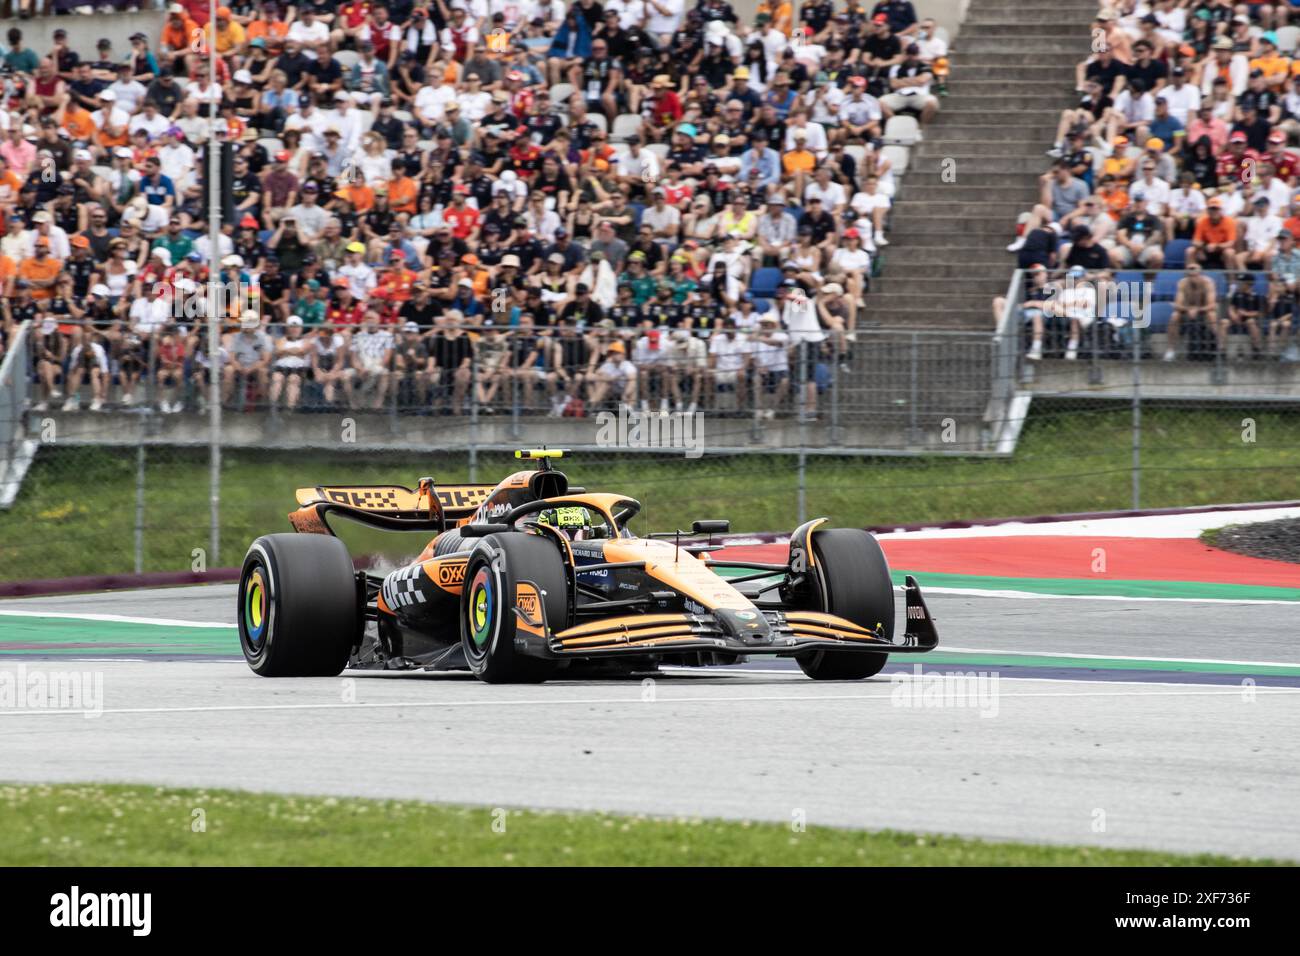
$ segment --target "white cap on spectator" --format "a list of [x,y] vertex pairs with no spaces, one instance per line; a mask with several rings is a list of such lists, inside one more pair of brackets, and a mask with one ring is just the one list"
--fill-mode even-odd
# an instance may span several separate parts
[[114,151],[114,155],[121,158],[133,158],[134,155],[132,150],[128,147],[123,146],[121,147],[117,147]]
[[248,330],[256,329],[260,323],[260,315],[256,310],[250,309],[243,312],[241,318],[241,328]]
[[241,255],[237,254],[229,254],[221,260],[221,266],[236,266],[241,267],[244,265],[244,261]]
[[37,223],[48,223],[52,222],[52,215],[47,211],[41,210],[32,215],[32,222]]
[[90,291],[92,296],[108,298],[111,294],[107,285],[101,283],[93,286]]
[[103,100],[109,102],[114,102],[117,98],[116,93],[111,89],[105,89],[99,92],[98,97]]
[[512,254],[508,254],[503,256],[500,263],[502,267],[511,266],[518,268],[521,264],[521,261],[517,255]]
[[74,152],[73,156],[74,160],[80,161],[84,160],[90,162],[93,158],[92,154],[86,149],[79,149]]
[[173,3],[168,6],[168,12],[174,14],[179,13],[183,14],[185,12],[185,8],[179,3]]
[[153,249],[151,255],[160,259],[167,265],[171,265],[172,259],[170,250],[162,246],[158,246]]
[[409,321],[403,326],[403,330],[407,332],[419,332],[419,325],[413,321]]
[[297,315],[290,315],[286,321],[286,326],[303,326],[303,319]]

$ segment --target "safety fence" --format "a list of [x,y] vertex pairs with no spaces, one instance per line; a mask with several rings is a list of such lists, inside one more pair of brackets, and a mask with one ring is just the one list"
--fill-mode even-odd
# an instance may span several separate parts
[[[286,530],[295,488],[327,483],[415,484],[425,474],[442,483],[497,480],[517,467],[510,449],[544,444],[575,450],[563,466],[577,485],[625,492],[644,501],[637,532],[685,527],[693,518],[729,518],[735,531],[783,531],[809,516],[825,515],[838,525],[881,526],[1060,512],[1116,510],[1300,497],[1300,401],[1288,362],[1227,355],[1218,385],[1213,362],[1164,361],[1160,342],[1140,325],[1102,350],[1083,342],[1072,360],[1045,344],[1043,358],[1025,357],[1023,277],[1017,277],[996,332],[946,333],[860,328],[841,354],[834,341],[785,343],[785,377],[772,374],[748,353],[737,368],[721,367],[713,333],[692,336],[686,361],[645,360],[646,352],[671,350],[681,337],[661,328],[656,351],[646,330],[529,331],[434,328],[414,333],[425,354],[404,349],[405,330],[229,330],[222,345],[229,379],[215,436],[206,404],[207,362],[201,336],[186,336],[183,350],[165,344],[166,331],[138,343],[106,341],[97,411],[91,369],[83,373],[77,406],[68,404],[68,388],[92,331],[71,330],[58,360],[41,357],[42,328],[11,333],[0,391],[0,464],[13,504],[0,512],[0,580],[134,571],[196,571],[235,564],[257,534]],[[393,561],[417,552],[424,542],[350,528],[343,535],[358,552]],[[286,341],[328,337],[329,368],[313,353],[304,366],[283,362]],[[234,365],[245,334],[264,335],[262,365]],[[574,333],[585,342],[580,360],[546,359],[544,341],[561,354]],[[600,373],[617,341],[636,373]],[[36,454],[19,481],[12,466],[24,446]],[[364,335],[392,336],[375,361]]]

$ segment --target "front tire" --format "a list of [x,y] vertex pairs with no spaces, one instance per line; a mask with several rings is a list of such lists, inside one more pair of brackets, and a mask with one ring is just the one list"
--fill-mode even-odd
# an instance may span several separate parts
[[568,625],[568,591],[564,560],[554,543],[538,535],[519,533],[486,536],[471,555],[466,567],[460,614],[462,646],[471,670],[479,679],[489,683],[540,683],[554,674],[556,662],[527,656],[519,651],[515,644],[518,620],[514,610],[517,583],[530,580],[541,590],[547,624],[556,631]]
[[241,647],[251,670],[263,677],[306,677],[335,676],[343,670],[360,635],[361,616],[353,564],[345,544],[332,536],[287,533],[262,536],[251,545],[244,561],[239,583],[237,618]]
[[[856,529],[827,529],[813,532],[814,570],[821,609],[868,628],[879,629],[885,640],[892,640],[895,620],[894,592],[887,560],[874,536],[868,532]],[[879,673],[887,661],[887,654],[857,651],[819,650],[800,655],[795,659],[806,675],[817,680],[854,680],[867,678]]]

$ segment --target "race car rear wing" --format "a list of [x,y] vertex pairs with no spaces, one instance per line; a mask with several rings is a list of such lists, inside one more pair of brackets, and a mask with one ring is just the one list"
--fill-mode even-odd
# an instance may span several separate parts
[[326,517],[333,514],[386,530],[409,531],[422,530],[439,531],[469,518],[494,490],[494,485],[465,484],[435,487],[431,479],[422,479],[418,490],[396,485],[335,485],[300,488],[295,492],[300,508],[289,515],[290,522],[298,532],[333,534]]

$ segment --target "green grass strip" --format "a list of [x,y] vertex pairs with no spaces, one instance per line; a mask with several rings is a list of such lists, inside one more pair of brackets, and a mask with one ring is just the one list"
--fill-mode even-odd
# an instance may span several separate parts
[[0,786],[0,866],[344,865],[457,865],[678,866],[688,865],[839,866],[1192,866],[1257,865],[1273,861],[1243,861],[1219,856],[1009,843],[888,831],[876,832],[809,826],[801,833],[784,824],[563,812],[510,811],[405,801],[270,795],[237,791],[75,784]]

